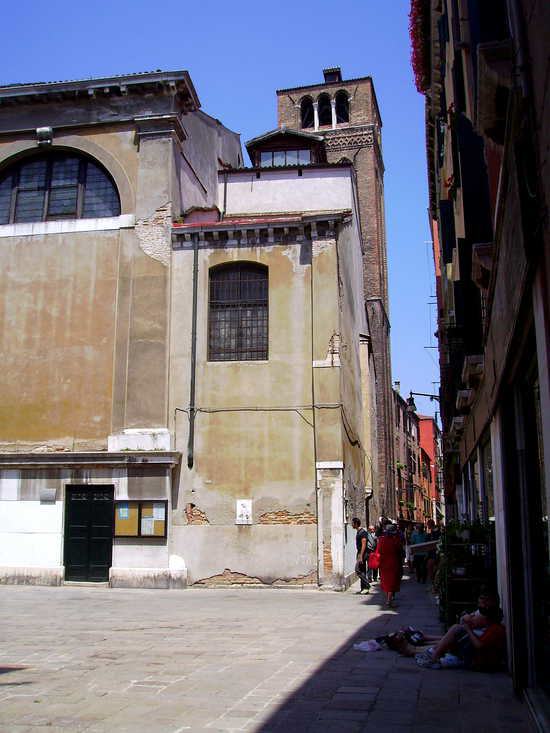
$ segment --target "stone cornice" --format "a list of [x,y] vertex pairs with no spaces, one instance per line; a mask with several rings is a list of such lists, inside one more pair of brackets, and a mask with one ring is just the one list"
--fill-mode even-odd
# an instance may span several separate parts
[[108,77],[77,80],[17,84],[0,86],[0,105],[53,101],[74,100],[79,97],[92,97],[125,96],[129,94],[171,94],[179,97],[183,103],[194,109],[200,108],[200,103],[189,74],[186,70],[164,72],[160,71]]
[[134,118],[136,129],[136,136],[139,141],[146,138],[157,138],[161,137],[172,136],[181,143],[186,139],[186,134],[178,114],[164,114],[164,115],[148,116],[141,116]]
[[55,467],[68,468],[78,468],[84,466],[122,466],[165,465],[168,469],[180,463],[181,453],[176,451],[133,451],[115,452],[99,451],[78,453],[68,452],[42,453],[0,453],[0,468],[20,469],[31,468],[51,468]]
[[296,243],[303,243],[319,239],[334,238],[337,223],[346,220],[351,215],[351,211],[334,211],[311,214],[289,214],[285,217],[269,218],[252,217],[215,222],[192,225],[174,225],[172,231],[174,249],[192,249],[194,238],[198,237],[199,247],[254,246]]

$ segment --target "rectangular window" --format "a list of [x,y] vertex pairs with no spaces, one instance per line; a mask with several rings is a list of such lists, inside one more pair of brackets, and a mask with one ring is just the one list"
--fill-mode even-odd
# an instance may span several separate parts
[[274,151],[273,156],[273,165],[276,166],[284,166],[285,164],[285,151]]
[[298,163],[298,151],[296,150],[290,150],[286,151],[286,161],[287,165],[297,165]]
[[263,167],[271,167],[273,164],[273,154],[270,150],[269,152],[261,152],[260,157],[260,166]]
[[36,221],[40,221],[43,217],[45,192],[46,190],[46,173],[47,165],[45,159],[40,161],[32,162],[22,167],[19,173],[18,192],[15,215],[15,222],[18,223]]
[[298,152],[298,160],[299,164],[304,165],[308,165],[311,161],[311,157],[310,150],[301,150],[299,151]]
[[268,289],[267,268],[251,263],[238,263],[212,269],[210,276],[209,311],[209,352],[208,357],[210,361],[267,360],[268,350]]

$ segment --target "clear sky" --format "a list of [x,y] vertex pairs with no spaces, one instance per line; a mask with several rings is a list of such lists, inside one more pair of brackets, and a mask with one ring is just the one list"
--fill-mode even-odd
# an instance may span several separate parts
[[[61,80],[153,70],[189,70],[204,110],[241,134],[243,141],[276,127],[276,89],[322,82],[322,68],[341,65],[344,78],[372,75],[383,120],[383,144],[392,339],[393,380],[400,380],[402,395],[411,390],[431,393],[438,388],[437,352],[433,335],[435,328],[433,269],[428,245],[429,234],[423,97],[416,92],[411,68],[408,29],[409,0],[349,0],[345,3],[325,0],[279,0],[275,2],[244,0],[191,2],[187,1],[120,0],[85,2],[61,0],[17,0],[5,3],[2,11],[3,31],[0,49],[0,83]],[[438,405],[419,398],[416,403],[421,412],[432,413]]]

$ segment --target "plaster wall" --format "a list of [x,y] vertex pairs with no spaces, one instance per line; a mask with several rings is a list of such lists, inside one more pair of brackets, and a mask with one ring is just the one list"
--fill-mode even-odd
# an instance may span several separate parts
[[[197,338],[197,376],[194,466],[190,471],[184,464],[176,494],[171,552],[184,557],[191,582],[222,574],[225,569],[271,582],[276,578],[304,576],[316,568],[316,557],[303,550],[304,541],[310,549],[315,531],[315,501],[311,391],[310,258],[300,259],[302,244],[293,244],[253,247],[229,246],[223,249],[205,247],[199,251]],[[242,260],[258,262],[269,268],[269,349],[267,361],[233,362],[209,362],[207,356],[208,304],[208,275],[210,267],[226,262]],[[192,250],[174,251],[172,279],[172,302],[171,403],[176,421],[175,448],[187,455],[188,423],[186,413],[174,411],[188,406],[191,352]],[[236,499],[252,499],[253,527],[235,526]],[[192,503],[202,513],[204,526],[189,526],[186,511]],[[201,549],[211,543],[224,550],[218,553]]]
[[26,501],[0,500],[0,566],[28,567],[54,567],[61,565],[62,551],[63,501],[43,505],[38,501]]
[[113,546],[112,565],[113,568],[168,568],[169,560],[168,546],[166,540],[137,539],[115,538]]
[[304,584],[315,583],[317,579],[316,550],[316,525],[293,526],[289,525],[264,525],[255,524],[238,526],[181,526],[173,528],[173,546],[179,548],[188,566],[188,584],[198,583],[210,585],[225,584],[247,584],[254,582],[265,584]]
[[[340,332],[336,239],[329,238],[308,243],[290,241],[283,244],[245,246],[237,241],[216,249],[203,242],[199,248],[198,297],[196,428],[193,469],[182,468],[175,506],[171,551],[185,558],[191,583],[206,578],[216,584],[225,571],[239,573],[268,582],[284,577],[291,581],[317,571],[316,522],[315,466],[311,403],[312,355],[314,364],[318,460],[342,460],[342,444],[340,403],[340,370],[334,336]],[[269,355],[265,362],[211,362],[207,361],[208,269],[220,263],[241,260],[259,262],[269,268]],[[183,336],[191,331],[189,302],[192,292],[192,250],[186,247],[173,253],[172,292],[181,295],[172,301],[171,405],[185,409],[189,398],[190,339]],[[211,536],[217,545],[221,536],[227,536],[226,552],[201,559],[196,544]],[[235,526],[235,500],[252,499],[252,528]],[[176,412],[176,449],[186,453],[188,430],[186,413]],[[189,523],[186,512],[192,503],[200,513],[201,528]],[[340,488],[338,520],[342,533],[342,497]],[[274,564],[271,558],[277,558],[278,574],[265,570]],[[340,537],[339,564],[343,567],[343,542]],[[311,322],[312,296],[314,308],[312,343]],[[309,542],[306,560],[302,542]]]
[[183,119],[187,137],[182,146],[182,154],[179,163],[182,208],[183,212],[194,206],[203,207],[218,205],[218,170],[223,164],[239,168],[242,164],[242,155],[239,135],[228,130],[217,120],[199,110],[189,114]]
[[24,237],[11,237],[0,240],[0,266],[4,275],[0,281],[0,305],[5,325],[0,336],[4,373],[0,406],[0,440],[5,449],[36,443],[54,443],[66,449],[74,449],[75,445],[103,444],[111,428],[112,373],[114,334],[113,305],[116,301],[118,258],[120,236],[117,230],[101,232],[81,232]]
[[[259,179],[255,171],[224,174],[220,174],[218,200],[220,209],[225,206],[225,215],[233,215],[245,212],[249,214],[272,212],[299,212],[353,209],[351,173],[350,168],[320,169],[310,169],[302,168],[302,176],[297,169],[276,171],[261,171]],[[227,185],[224,191],[226,179]]]

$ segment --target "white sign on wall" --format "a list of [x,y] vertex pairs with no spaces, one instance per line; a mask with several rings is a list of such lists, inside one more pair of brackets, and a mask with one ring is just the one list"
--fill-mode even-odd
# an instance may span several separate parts
[[235,524],[252,524],[252,500],[246,500],[236,500],[236,517]]

